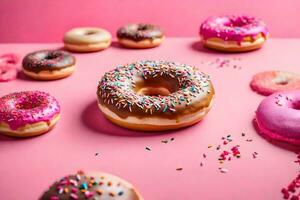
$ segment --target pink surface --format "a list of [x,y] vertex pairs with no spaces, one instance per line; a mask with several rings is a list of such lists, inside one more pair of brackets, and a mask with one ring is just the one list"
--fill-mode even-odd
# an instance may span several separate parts
[[141,0],[137,1],[131,0],[88,0],[61,0],[57,1],[49,0],[40,1],[32,0],[0,0],[0,42],[60,42],[65,31],[76,26],[100,26],[109,30],[114,36],[118,27],[129,22],[147,22],[160,25],[166,32],[167,36],[196,36],[201,22],[211,15],[230,14],[234,13],[249,14],[263,19],[269,26],[271,37],[300,37],[300,27],[298,23],[300,19],[299,11],[300,5],[300,0],[294,0],[277,1],[271,0],[262,0],[255,4],[252,0],[221,0],[223,1],[211,0],[167,0],[163,1],[159,0]]
[[[269,143],[258,135],[252,125],[253,114],[263,97],[251,91],[249,84],[253,74],[263,70],[281,69],[300,73],[299,62],[300,40],[294,39],[274,39],[269,41],[263,49],[249,53],[237,54],[228,54],[214,53],[201,48],[195,42],[198,38],[190,38],[178,39],[167,39],[161,47],[145,50],[128,50],[120,48],[115,44],[110,48],[102,52],[86,54],[75,54],[78,64],[78,68],[72,76],[63,80],[44,82],[32,81],[22,76],[18,80],[0,84],[0,96],[16,91],[36,89],[48,92],[54,96],[61,102],[62,117],[56,128],[47,134],[33,138],[18,140],[0,136],[0,159],[1,163],[0,172],[0,189],[1,199],[9,200],[26,199],[37,199],[42,192],[55,180],[66,174],[74,172],[79,169],[108,172],[121,176],[134,184],[140,191],[146,200],[221,199],[253,199],[257,200],[276,199],[281,199],[280,189],[291,181],[298,174],[298,165],[292,162],[297,159],[294,153]],[[173,60],[197,66],[203,71],[211,75],[216,91],[216,95],[212,110],[202,122],[189,128],[158,134],[149,134],[130,131],[118,127],[105,120],[96,105],[96,89],[98,81],[105,71],[112,69],[117,65],[142,59],[154,59]],[[222,150],[215,150],[215,146],[221,143],[221,136],[232,135],[233,140],[228,147],[239,144],[242,158],[219,164],[217,159]],[[62,44],[9,44],[0,46],[0,53],[15,52],[23,55],[35,50],[60,47]],[[241,61],[236,61],[241,69],[229,67],[220,68],[206,63],[219,57],[228,58],[240,57]],[[217,168],[221,166],[228,169],[228,173],[220,173]],[[175,141],[165,144],[160,141],[173,137]],[[258,152],[257,158],[253,160],[252,155],[253,151]],[[183,171],[176,171],[178,167],[183,167]],[[144,150],[146,146],[151,148],[151,151]],[[212,149],[207,148],[209,144],[214,145]],[[246,133],[245,137],[240,136],[242,132]],[[202,153],[208,155],[204,160]],[[200,167],[201,160],[205,166]],[[253,138],[252,142],[244,141]]]

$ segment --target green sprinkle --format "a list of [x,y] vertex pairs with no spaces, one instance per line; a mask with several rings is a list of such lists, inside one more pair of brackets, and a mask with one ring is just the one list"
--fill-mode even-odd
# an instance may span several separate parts
[[168,108],[168,106],[166,104],[163,110],[163,112],[166,112]]

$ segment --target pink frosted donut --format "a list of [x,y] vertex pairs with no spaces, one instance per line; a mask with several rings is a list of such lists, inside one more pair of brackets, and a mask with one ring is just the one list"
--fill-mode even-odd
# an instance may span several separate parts
[[245,15],[227,15],[223,16],[214,16],[210,17],[200,25],[200,35],[202,39],[203,44],[208,47],[214,49],[224,51],[232,51],[237,52],[244,51],[248,51],[260,48],[266,40],[269,34],[268,30],[264,22],[253,17]]
[[259,133],[273,140],[281,141],[296,145],[300,145],[300,90],[295,91],[287,91],[283,92],[275,93],[265,98],[260,104],[256,112],[255,125]]
[[274,93],[277,92],[289,90],[295,90],[300,89],[300,75],[294,73],[281,71],[264,71],[266,72],[261,72],[253,76],[250,86],[252,89],[258,93],[266,96]]
[[39,91],[26,91],[24,92],[17,92],[10,94],[4,96],[0,98],[0,132],[4,134],[9,136],[22,137],[26,137],[39,135],[44,133],[50,130],[56,124],[59,119],[60,115],[60,107],[58,101],[52,96],[47,93]]

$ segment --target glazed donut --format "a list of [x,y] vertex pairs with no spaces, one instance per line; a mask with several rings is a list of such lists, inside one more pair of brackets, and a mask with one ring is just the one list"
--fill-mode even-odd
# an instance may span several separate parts
[[300,89],[300,75],[294,73],[282,71],[264,71],[266,72],[261,72],[254,75],[250,84],[250,86],[252,90],[257,92],[258,93],[266,96],[272,94],[276,92],[290,90],[295,90]]
[[117,125],[131,129],[146,131],[158,131],[181,128],[192,125],[200,121],[207,113],[211,109],[211,104],[214,94],[214,89],[209,77],[194,67],[178,63],[162,61],[142,61],[123,66],[119,66],[115,69],[105,74],[99,83],[97,92],[99,108],[108,119]]
[[62,178],[51,186],[48,191],[45,192],[39,200],[67,200],[71,199],[78,200],[93,200],[91,199],[100,200],[144,200],[139,193],[131,184],[124,180],[120,178],[110,174],[98,172],[93,172],[85,173],[80,171],[75,174],[66,176]]
[[253,17],[244,15],[227,15],[223,16],[213,16],[209,18],[201,24],[200,29],[200,35],[202,43],[207,47],[213,49],[228,52],[240,52],[249,51],[261,48],[264,43],[267,39],[269,35],[269,32],[264,22]]
[[22,63],[23,69],[24,74],[34,79],[41,80],[53,80],[63,78],[68,76],[72,74],[75,69],[75,57],[70,54],[70,53],[59,50],[41,50],[29,54],[25,56]]
[[258,132],[267,138],[267,139],[290,143],[288,144],[300,145],[300,89],[295,91],[287,91],[283,92],[275,93],[265,98],[260,104],[256,112],[256,117],[254,121],[254,124]]
[[119,43],[125,47],[130,48],[150,48],[158,46],[162,43],[165,37],[163,32],[160,28],[160,27],[154,25],[148,24],[138,23],[140,24],[129,24],[118,29],[117,34],[117,36]]
[[52,129],[58,121],[60,117],[60,107],[58,101],[54,97],[47,93],[39,91],[26,91],[24,92],[17,92],[6,95],[0,98],[0,132],[4,134],[9,136],[20,137],[28,137],[33,136],[40,135]]
[[63,41],[64,41],[65,50],[66,49],[70,51],[81,52],[90,52],[99,51],[105,49],[109,47],[111,43],[111,35],[107,30],[95,27],[83,27],[79,28],[76,28],[72,29],[65,33]]

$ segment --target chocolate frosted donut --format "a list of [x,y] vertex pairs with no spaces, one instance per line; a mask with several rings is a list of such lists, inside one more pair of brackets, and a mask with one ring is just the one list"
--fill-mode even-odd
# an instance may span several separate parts
[[164,34],[160,27],[154,25],[148,24],[138,23],[140,24],[129,24],[120,28],[117,32],[117,36],[120,43],[126,47],[133,48],[147,48],[154,47],[160,45],[164,38]]
[[192,66],[178,63],[163,61],[142,61],[118,67],[112,71],[106,73],[99,83],[97,92],[99,108],[108,119],[121,126],[131,129],[146,131],[158,131],[181,128],[192,125],[198,122],[207,114],[211,107],[214,94],[214,89],[209,77]]
[[36,79],[48,80],[62,78],[70,75],[74,71],[75,67],[75,57],[69,53],[64,51],[58,50],[41,50],[29,54],[24,57],[22,64],[24,73],[29,76]]
[[97,173],[85,173],[80,171],[75,174],[66,176],[61,179],[53,184],[42,196],[39,200],[68,200],[72,199],[77,200],[137,200],[143,200],[143,199],[136,189],[128,182],[118,177],[109,174],[96,172]]

